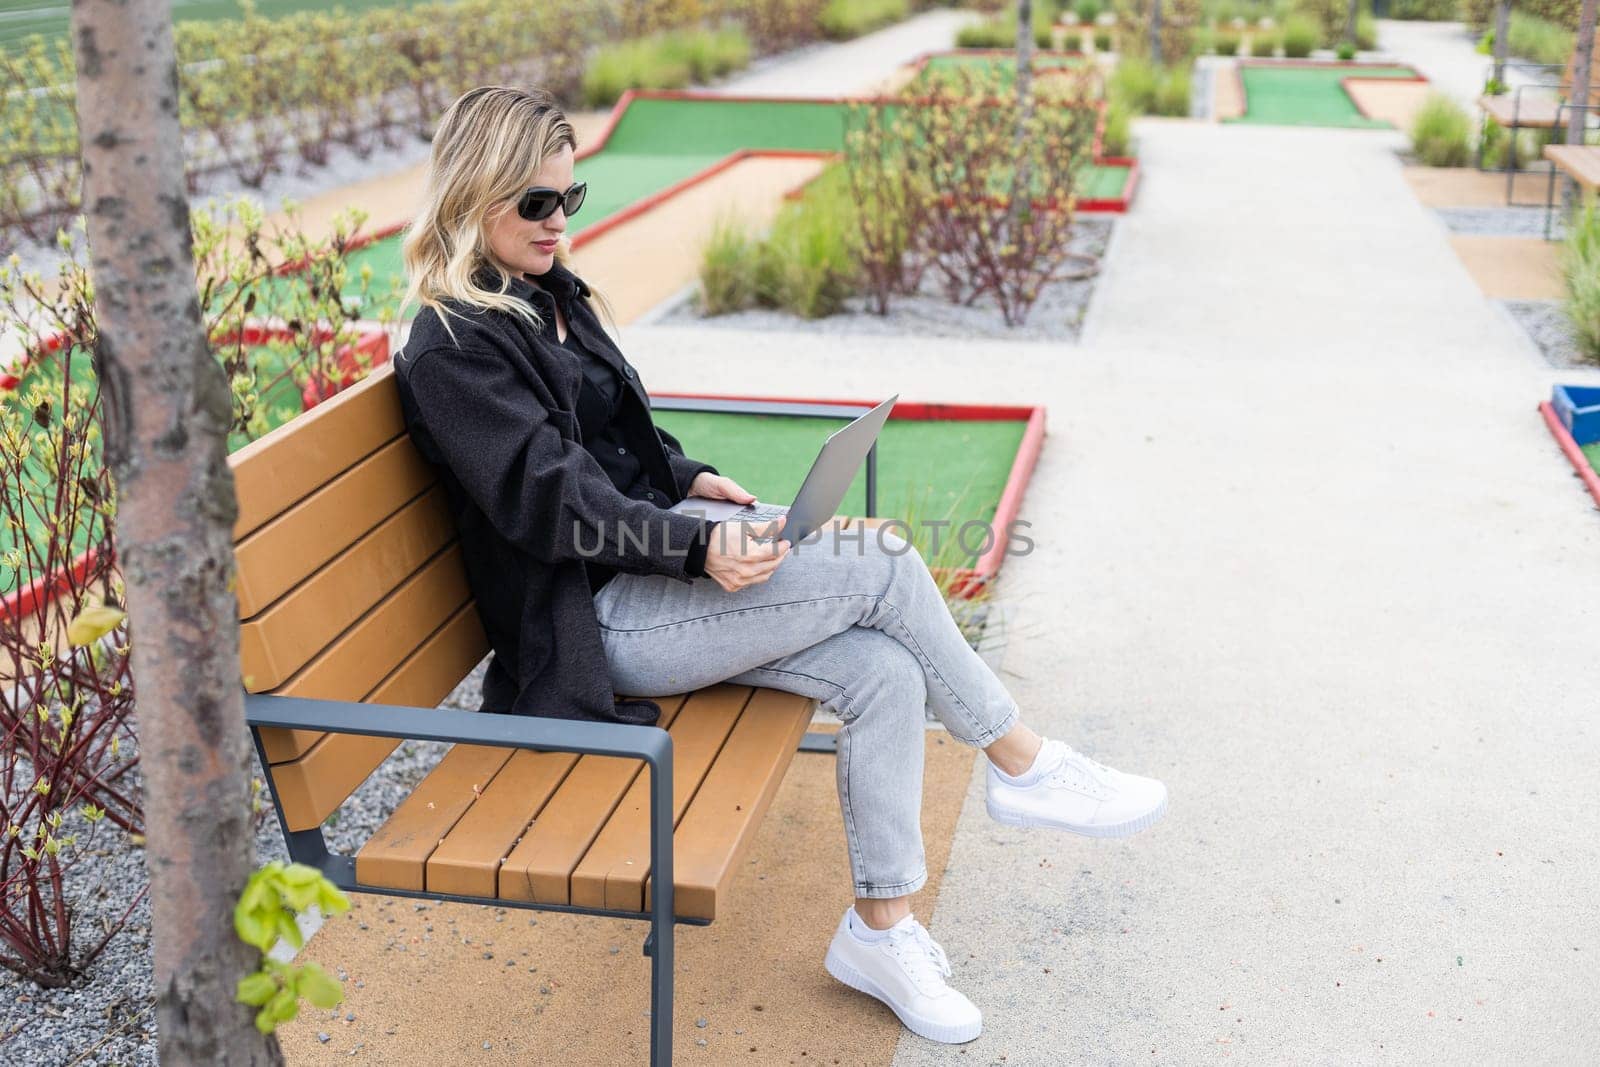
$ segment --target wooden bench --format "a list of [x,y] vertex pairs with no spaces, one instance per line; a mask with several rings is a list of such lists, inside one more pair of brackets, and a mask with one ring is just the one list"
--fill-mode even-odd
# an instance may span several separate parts
[[[292,860],[317,867],[345,890],[635,918],[651,924],[643,949],[652,961],[651,1060],[660,1065],[671,1060],[674,922],[711,923],[812,718],[813,700],[778,691],[725,684],[661,700],[661,723],[648,727],[471,712],[436,707],[489,652],[441,485],[405,432],[392,368],[385,364],[366,379],[231,456],[240,511],[234,534],[247,717]],[[353,857],[328,852],[321,825],[404,739],[447,742],[454,746]]]
[[1600,188],[1600,146],[1576,145],[1545,145],[1543,155],[1551,164],[1547,185],[1546,210],[1544,236],[1549,241],[1551,234],[1551,221],[1554,209],[1554,199],[1555,175],[1560,172],[1575,182],[1584,193],[1591,193]]
[[[1565,65],[1557,83],[1518,85],[1508,93],[1480,96],[1477,103],[1486,120],[1491,119],[1507,131],[1507,165],[1503,168],[1507,174],[1507,206],[1517,206],[1514,197],[1514,183],[1517,167],[1515,139],[1520,128],[1564,132],[1572,107],[1567,103],[1575,82],[1576,49]],[[1591,62],[1588,104],[1600,102],[1600,33],[1596,33],[1596,50]],[[1551,74],[1558,68],[1556,64],[1506,63],[1507,67],[1538,70],[1543,75]],[[1480,131],[1477,153],[1477,168],[1483,169],[1486,123]],[[1526,89],[1542,90],[1546,92],[1524,96]]]

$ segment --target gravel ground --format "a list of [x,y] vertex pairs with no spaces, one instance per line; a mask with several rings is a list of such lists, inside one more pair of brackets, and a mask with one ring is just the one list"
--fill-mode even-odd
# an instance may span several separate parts
[[1593,367],[1593,363],[1582,357],[1560,303],[1555,301],[1509,301],[1499,301],[1526,332],[1549,364],[1556,368]]
[[[1053,282],[1043,288],[1039,299],[1021,327],[1006,327],[995,301],[988,297],[971,306],[954,305],[939,295],[930,271],[918,296],[895,298],[886,317],[868,311],[865,297],[846,298],[844,312],[809,322],[787,312],[761,308],[712,317],[702,316],[694,305],[691,288],[676,305],[651,318],[653,323],[665,326],[695,325],[808,332],[826,335],[913,335],[930,338],[971,338],[1077,342],[1096,283],[1097,273],[1086,279]],[[1115,219],[1083,216],[1069,245],[1071,251],[1100,259],[1105,254]],[[1065,270],[1079,269],[1070,262]]]
[[[89,981],[75,988],[45,990],[0,969],[0,1063],[55,1067],[71,1064],[156,1064],[148,901],[139,899],[124,930],[110,940],[104,953],[91,964]],[[148,880],[142,851],[121,830],[104,825],[92,841],[85,825],[72,828],[85,844],[85,858],[68,875],[68,893],[82,917],[73,927],[81,944],[92,941],[104,927],[126,911]],[[446,745],[407,742],[348,800],[324,830],[331,850],[349,852],[365,840],[443,755]],[[287,858],[279,827],[268,806],[257,824],[256,849],[258,863]],[[470,682],[474,706],[480,669],[448,699],[459,700]],[[132,788],[142,788],[134,771]]]
[[[1544,237],[1545,211],[1543,207],[1459,207],[1455,208],[1435,208],[1436,212],[1452,233],[1466,235]],[[1551,239],[1561,239],[1565,234],[1565,227],[1558,214],[1551,222]]]

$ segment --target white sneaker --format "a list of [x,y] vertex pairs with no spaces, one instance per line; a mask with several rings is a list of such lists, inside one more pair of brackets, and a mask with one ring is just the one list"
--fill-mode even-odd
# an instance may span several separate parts
[[825,965],[828,972],[844,984],[876,998],[888,1006],[909,1030],[932,1041],[961,1044],[979,1037],[982,1024],[981,1012],[964,995],[945,984],[952,970],[945,953],[916,919],[908,915],[875,941],[863,941],[851,928],[852,920],[866,929],[851,907],[842,918],[826,954]]
[[1151,826],[1165,814],[1168,790],[1160,780],[1118,772],[1093,760],[1060,741],[1046,739],[1031,769],[1017,780],[1007,777],[990,762],[987,775],[986,806],[991,818],[1008,825],[1057,828],[1095,837],[1124,837]]

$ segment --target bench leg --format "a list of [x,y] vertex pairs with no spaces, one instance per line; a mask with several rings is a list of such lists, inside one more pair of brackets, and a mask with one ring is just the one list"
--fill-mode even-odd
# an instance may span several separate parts
[[671,751],[665,761],[650,760],[651,786],[651,849],[652,859],[651,930],[644,949],[652,960],[650,1045],[652,1067],[670,1067],[672,1061],[675,948],[675,931],[673,845],[674,821]]

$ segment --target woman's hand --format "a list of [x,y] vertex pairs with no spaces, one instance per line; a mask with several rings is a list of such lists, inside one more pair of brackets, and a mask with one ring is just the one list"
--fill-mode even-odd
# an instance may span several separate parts
[[703,571],[728,592],[735,592],[745,587],[765,582],[786,556],[791,546],[789,542],[775,539],[787,519],[781,516],[768,523],[718,523],[709,536]]
[[757,498],[730,478],[702,470],[695,478],[689,488],[688,496],[725,500],[741,504],[750,504]]

